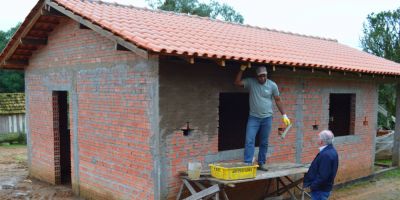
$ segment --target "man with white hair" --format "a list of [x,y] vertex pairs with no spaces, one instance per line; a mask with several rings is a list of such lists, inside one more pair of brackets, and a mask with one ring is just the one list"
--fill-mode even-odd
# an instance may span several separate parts
[[328,130],[324,130],[319,133],[318,142],[319,148],[319,152],[312,162],[310,167],[307,173],[304,178],[303,187],[306,188],[310,187],[312,200],[324,200],[328,199],[333,187],[334,181],[338,168],[338,155],[336,150],[333,146],[334,136],[332,132]]

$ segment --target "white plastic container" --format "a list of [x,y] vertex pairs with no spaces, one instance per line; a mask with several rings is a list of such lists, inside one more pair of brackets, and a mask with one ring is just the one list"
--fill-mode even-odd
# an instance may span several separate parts
[[188,177],[193,180],[196,180],[200,178],[200,174],[202,169],[202,167],[201,163],[197,162],[189,162],[188,165]]

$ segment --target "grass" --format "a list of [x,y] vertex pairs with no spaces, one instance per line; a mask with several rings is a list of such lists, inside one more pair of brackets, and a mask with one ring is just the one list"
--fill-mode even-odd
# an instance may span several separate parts
[[343,187],[336,190],[337,191],[347,191],[352,190],[356,188],[363,187],[369,184],[371,182],[367,180],[366,181],[362,181],[351,184],[349,184]]
[[[372,182],[373,182],[384,179],[393,179],[400,178],[400,168],[396,168],[398,169],[391,170],[379,175],[375,178],[370,179],[372,180],[367,180],[356,182],[352,184],[349,184],[343,187],[336,190],[337,191],[343,191],[343,192],[351,190],[362,187],[366,187],[368,185]],[[377,163],[388,164],[390,164],[391,166],[392,161],[390,160],[381,160],[381,161]]]
[[387,179],[392,178],[399,178],[400,176],[400,168],[399,168],[385,172],[382,176],[382,178],[389,178]]
[[0,147],[5,148],[25,148],[28,146],[24,144],[11,144],[9,145],[0,145]]
[[390,159],[384,159],[380,160],[376,160],[375,163],[388,165],[391,166],[392,164],[392,160]]
[[19,163],[23,163],[27,161],[27,155],[25,154],[23,155],[17,155],[13,157],[15,161],[17,161]]

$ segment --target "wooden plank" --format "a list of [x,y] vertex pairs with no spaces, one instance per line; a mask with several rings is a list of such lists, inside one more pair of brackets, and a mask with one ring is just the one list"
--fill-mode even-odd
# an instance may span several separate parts
[[40,39],[28,38],[21,38],[20,40],[20,44],[25,45],[46,45],[47,43],[47,38]]
[[229,199],[224,188],[222,188],[222,194],[225,200],[229,200]]
[[28,60],[18,60],[10,59],[6,61],[3,64],[4,66],[13,68],[16,67],[16,68],[20,67],[24,67],[29,65],[29,64]]
[[180,200],[181,195],[184,187],[184,183],[182,183],[177,196],[176,199],[176,200]]
[[8,122],[10,122],[9,120],[9,116],[7,115],[2,115],[4,114],[0,115],[0,134],[5,134],[9,132],[10,132],[10,128],[11,124]]
[[220,184],[225,184],[223,185],[242,183],[246,182],[250,182],[260,180],[269,179],[297,174],[303,174],[307,172],[308,171],[308,167],[300,167],[296,168],[293,168],[280,170],[276,170],[262,171],[258,170],[257,173],[256,177],[251,179],[231,180],[232,181],[226,180],[218,179],[211,177],[206,178],[203,180],[207,180]]
[[215,193],[215,199],[218,200],[219,200],[219,194],[217,193]]
[[283,196],[275,196],[273,197],[269,197],[263,199],[265,200],[283,200]]
[[81,24],[88,27],[94,31],[107,38],[121,45],[142,57],[148,59],[149,57],[147,50],[144,50],[138,47],[130,42],[126,41],[122,38],[113,34],[113,33],[100,27],[100,26],[96,25],[80,16],[75,14],[61,6],[49,0],[45,0],[46,4],[55,9],[74,20]]
[[191,193],[192,194],[198,193],[195,191],[195,190],[190,184],[187,180],[184,179],[182,180],[185,185]]
[[265,195],[269,193],[269,190],[271,186],[272,180],[266,180],[267,182],[266,187],[265,185],[264,192],[265,190],[264,195]]
[[[392,162],[392,166],[400,166],[400,121],[398,120],[396,120],[395,125],[395,129],[393,145]],[[396,87],[396,119],[400,119],[400,83],[398,83]]]
[[280,195],[286,192],[287,192],[291,195],[292,199],[296,199],[297,200],[297,199],[294,194],[289,190],[294,187],[293,186],[292,184],[295,184],[293,183],[288,185],[287,185],[283,182],[281,178],[276,179],[283,185],[282,192],[279,192],[279,196]]
[[197,200],[212,194],[220,192],[218,191],[220,190],[218,185],[216,185],[218,184],[214,185],[206,189],[192,195],[184,199],[187,200]]
[[[294,186],[299,189],[301,191],[305,193],[310,197],[312,197],[306,192],[305,192],[303,188],[300,188],[298,184]],[[291,183],[294,183],[294,181],[292,180],[287,176],[284,177]],[[305,178],[303,177],[300,179],[302,180]]]
[[80,23],[79,26],[80,29],[90,29],[90,28]]
[[130,51],[130,50],[123,46],[117,43],[116,44],[115,49],[121,51]]
[[382,167],[390,167],[390,164],[376,163],[374,163],[374,165]]
[[43,16],[60,17],[65,17],[65,15],[58,11],[54,9],[49,8],[51,9],[47,10],[42,10],[41,13]]
[[16,51],[15,51],[14,55],[23,56],[27,56],[28,57],[32,56],[32,52],[28,51],[18,51],[20,52]]
[[216,60],[217,64],[222,67],[225,67],[226,65],[225,60],[223,59],[219,59],[221,60]]
[[289,192],[290,192],[289,190],[299,184],[303,181],[303,178],[300,179],[295,181],[294,182],[287,185],[283,183],[283,181],[279,178],[278,177],[279,182],[285,187],[281,188],[282,191],[279,191],[279,194],[282,194],[288,191]]
[[[191,181],[201,190],[207,189],[206,188],[206,187],[198,181]],[[205,198],[202,200],[206,200],[210,198],[211,198],[215,200],[216,198],[212,196],[209,196]]]
[[197,181],[193,181],[194,184],[202,190],[207,188],[206,187],[202,185],[202,184]]
[[192,56],[183,56],[182,59],[183,59],[187,62],[191,64],[194,64],[195,60],[194,62],[194,57]]

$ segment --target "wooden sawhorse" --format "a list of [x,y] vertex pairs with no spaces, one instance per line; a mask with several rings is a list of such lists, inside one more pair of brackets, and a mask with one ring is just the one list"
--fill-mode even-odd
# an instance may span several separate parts
[[[201,178],[198,180],[191,180],[189,177],[185,176],[181,176],[182,184],[176,199],[179,200],[181,199],[182,191],[183,193],[184,188],[187,188],[191,194],[192,195],[188,197],[183,200],[195,200],[202,199],[204,198],[205,200],[211,198],[215,200],[219,200],[219,194],[222,190],[226,197],[226,195],[225,191],[220,189],[220,188],[219,184],[214,184],[209,187],[203,186],[205,185],[201,182],[206,180],[208,179]],[[191,184],[191,183],[197,186],[200,190],[201,191],[196,191],[194,187]]]
[[[262,171],[258,170],[256,177],[251,179],[231,180],[223,180],[214,178],[209,175],[202,176],[196,180],[191,180],[188,176],[184,175],[180,176],[182,183],[178,194],[176,199],[179,200],[181,199],[182,192],[186,187],[192,195],[184,199],[186,200],[211,199],[219,200],[220,194],[225,200],[229,200],[229,199],[224,189],[226,187],[235,187],[236,184],[255,181],[276,179],[277,187],[275,191],[269,192],[271,181],[269,181],[265,190],[265,197],[276,194],[274,195],[278,196],[287,192],[290,194],[291,198],[297,200],[296,196],[290,191],[293,188],[297,188],[302,192],[302,196],[307,195],[311,197],[304,189],[299,186],[303,181],[303,176],[308,170],[308,166],[303,165],[299,164],[288,163],[277,165],[275,166],[271,165],[271,169],[268,171]],[[294,181],[289,177],[295,175],[302,175],[302,177]],[[206,187],[203,183],[208,183],[211,187]],[[197,191],[193,185],[195,185],[199,191]]]

